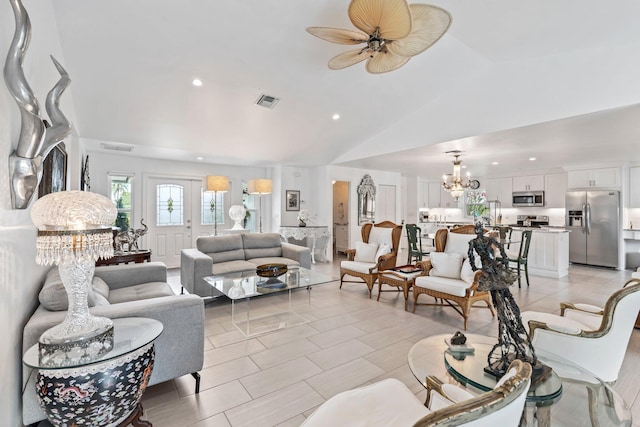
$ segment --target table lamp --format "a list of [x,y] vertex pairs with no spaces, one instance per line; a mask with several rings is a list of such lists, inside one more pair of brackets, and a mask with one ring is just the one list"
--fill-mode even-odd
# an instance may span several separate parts
[[214,192],[214,200],[213,204],[214,212],[214,235],[217,235],[217,193],[219,192],[223,193],[229,191],[229,180],[227,176],[207,176],[207,187],[206,191],[210,192]]
[[39,356],[42,364],[46,366],[66,366],[79,363],[89,363],[113,348],[113,322],[108,318],[93,316],[88,310],[88,291],[94,275],[95,261],[99,258],[109,258],[113,256],[113,238],[111,226],[116,218],[117,210],[112,201],[99,194],[81,191],[64,191],[49,194],[37,200],[33,205],[31,212],[32,221],[38,229],[36,244],[36,263],[43,265],[58,265],[60,276],[68,298],[68,307],[67,314],[63,322],[45,331],[39,339]]
[[259,228],[259,232],[262,233],[262,202],[261,196],[264,194],[272,194],[272,180],[268,179],[253,179],[248,181],[248,190],[249,194],[258,194],[259,196],[260,209]]

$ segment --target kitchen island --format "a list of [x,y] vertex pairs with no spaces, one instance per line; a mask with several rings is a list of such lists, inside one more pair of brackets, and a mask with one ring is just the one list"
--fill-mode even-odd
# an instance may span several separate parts
[[[513,227],[512,240],[515,242],[521,242],[521,234],[523,230],[532,230],[532,236],[528,256],[528,269],[530,275],[558,278],[564,277],[568,275],[569,260],[569,232],[563,228],[545,227],[539,228]],[[519,250],[519,243],[515,243],[511,245],[510,250],[515,251]]]

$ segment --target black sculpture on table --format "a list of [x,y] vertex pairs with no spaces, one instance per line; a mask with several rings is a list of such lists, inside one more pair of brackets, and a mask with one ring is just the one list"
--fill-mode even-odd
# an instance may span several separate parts
[[[530,363],[534,370],[532,382],[544,378],[550,370],[538,361],[529,336],[522,322],[519,308],[508,288],[517,280],[517,275],[508,267],[508,259],[502,245],[493,237],[485,236],[482,224],[478,222],[475,229],[477,237],[469,242],[469,249],[468,254],[471,267],[474,271],[478,270],[475,261],[476,253],[482,262],[481,275],[478,281],[478,291],[490,291],[493,305],[498,314],[499,328],[498,344],[494,345],[488,356],[488,366],[484,368],[486,372],[499,378],[505,374],[511,362],[516,359]],[[496,251],[500,252],[500,258],[496,258]]]

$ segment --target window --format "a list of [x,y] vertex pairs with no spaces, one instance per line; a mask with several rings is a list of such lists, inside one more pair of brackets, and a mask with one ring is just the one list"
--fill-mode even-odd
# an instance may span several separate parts
[[489,212],[487,205],[486,191],[481,189],[482,190],[466,190],[466,199],[465,208],[466,216],[472,217],[476,219],[485,217]]
[[227,193],[216,192],[218,193],[204,191],[201,187],[201,217],[202,225],[214,225],[213,218],[215,212],[217,224],[224,224],[224,216],[225,212],[224,195]]
[[121,231],[127,231],[132,223],[133,220],[132,215],[133,208],[132,187],[133,176],[123,175],[110,175],[109,176],[110,195],[112,202],[116,205],[117,211],[117,215],[114,226],[119,227]]
[[158,226],[182,226],[184,222],[184,189],[182,185],[168,184],[164,184],[156,186],[156,204],[157,220],[156,222]]

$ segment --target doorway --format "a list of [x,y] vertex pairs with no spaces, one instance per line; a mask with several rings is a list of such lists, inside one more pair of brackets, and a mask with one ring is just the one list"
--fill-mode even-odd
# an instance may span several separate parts
[[350,181],[333,181],[333,207],[332,211],[333,221],[333,254],[344,253],[349,247],[349,205]]
[[188,178],[146,177],[144,218],[148,218],[147,246],[152,252],[152,260],[164,262],[169,267],[179,267],[182,249],[195,247],[195,241],[198,236],[212,235],[214,231],[214,215],[219,229],[225,225],[224,198],[225,193],[218,193],[215,203],[217,208],[213,210],[209,206],[213,207],[212,200],[206,199],[215,197],[213,193],[203,191],[202,179]]
[[396,209],[397,205],[396,200],[396,185],[378,185],[378,193],[376,196],[376,209],[375,214],[376,222],[386,221],[397,222]]

